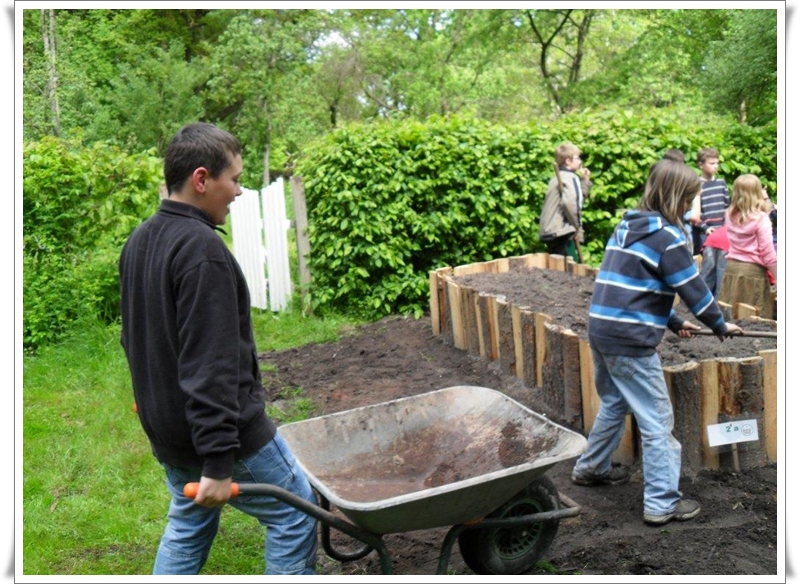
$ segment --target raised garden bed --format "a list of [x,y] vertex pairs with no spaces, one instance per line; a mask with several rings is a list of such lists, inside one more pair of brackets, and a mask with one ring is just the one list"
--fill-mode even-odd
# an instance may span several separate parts
[[[593,365],[585,334],[595,270],[549,254],[530,255],[437,270],[431,273],[431,314],[433,330],[455,346],[489,359],[500,361],[505,371],[520,378],[533,390],[540,390],[545,401],[563,415],[566,424],[588,433],[599,406],[593,382]],[[684,466],[695,469],[725,466],[759,466],[776,458],[777,440],[777,343],[775,338],[730,338],[722,342],[712,335],[683,339],[667,331],[659,348],[667,382],[672,393],[676,421],[675,434],[684,446]],[[759,441],[739,444],[737,448],[708,446],[706,425],[751,418],[758,419]],[[748,330],[776,330],[778,323],[756,318],[757,310],[745,305],[723,306],[728,318]],[[617,458],[626,462],[638,457],[635,425],[632,421]],[[686,317],[697,322],[680,303],[675,308]]]

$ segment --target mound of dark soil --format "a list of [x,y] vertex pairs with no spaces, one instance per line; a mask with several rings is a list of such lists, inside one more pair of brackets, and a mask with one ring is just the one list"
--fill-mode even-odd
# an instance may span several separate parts
[[[697,518],[684,523],[673,522],[659,529],[645,525],[642,520],[642,471],[636,467],[629,484],[594,488],[578,487],[570,482],[571,461],[558,463],[546,473],[560,491],[582,507],[579,516],[562,520],[554,540],[544,556],[545,563],[530,572],[541,578],[553,574],[612,575],[776,575],[779,542],[777,527],[779,486],[785,488],[775,465],[739,473],[706,471],[682,478],[681,487],[685,495],[699,501],[703,510]],[[502,374],[496,364],[445,344],[440,336],[433,335],[430,321],[392,317],[358,328],[336,343],[312,344],[288,350],[262,353],[261,360],[274,366],[263,376],[267,393],[274,399],[284,388],[300,388],[315,403],[318,416],[456,385],[478,385],[500,390],[533,410],[559,421],[542,404],[538,391],[525,387],[518,378]],[[434,575],[446,528],[391,534],[383,537],[392,555],[395,575]],[[329,558],[319,550],[323,574],[381,574],[376,553],[354,562],[342,563]],[[450,564],[451,575],[471,574],[455,545]],[[712,337],[719,347],[731,346],[733,341],[720,342]]]

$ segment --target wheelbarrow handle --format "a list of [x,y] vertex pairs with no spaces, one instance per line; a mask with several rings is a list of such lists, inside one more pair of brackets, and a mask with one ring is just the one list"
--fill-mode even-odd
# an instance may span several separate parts
[[[199,482],[190,482],[185,485],[183,491],[184,496],[188,498],[193,499],[197,496],[199,488]],[[231,483],[231,497],[237,497],[240,493],[239,483]]]
[[[318,506],[294,493],[272,484],[250,483],[240,484],[231,482],[231,497],[246,495],[271,496],[307,514],[326,525],[336,529],[363,543],[367,546],[358,552],[361,558],[373,549],[377,551],[380,559],[381,569],[384,574],[392,574],[392,561],[388,550],[381,536],[367,531],[353,524],[334,514],[328,509]],[[183,493],[187,498],[194,499],[197,495],[199,487],[199,482],[191,482],[184,485]]]

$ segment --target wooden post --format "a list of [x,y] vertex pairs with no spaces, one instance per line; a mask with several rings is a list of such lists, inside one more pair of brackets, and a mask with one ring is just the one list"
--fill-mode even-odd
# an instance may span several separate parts
[[758,468],[765,465],[767,457],[767,444],[765,430],[765,399],[763,381],[763,372],[764,362],[761,357],[739,359],[741,385],[736,393],[736,397],[741,417],[745,419],[757,419],[759,440],[743,442],[737,445],[739,463],[742,469]]
[[543,252],[539,252],[541,253],[532,254],[528,257],[527,264],[529,268],[533,268],[546,269],[548,265],[549,258],[549,254]]
[[579,346],[581,382],[583,432],[588,435],[599,410],[600,404],[600,400],[596,390],[594,378],[594,368],[593,359],[590,346],[587,339],[580,339]]
[[719,469],[719,458],[717,448],[710,446],[706,427],[719,423],[720,405],[718,374],[718,364],[716,360],[703,360],[701,364],[701,413],[703,460],[704,468]]
[[516,377],[524,381],[525,376],[524,369],[524,350],[522,320],[522,308],[516,305],[511,305],[511,319],[513,339],[514,357],[515,367],[514,372]]
[[434,270],[429,272],[429,307],[431,322],[432,332],[434,336],[438,336],[441,331],[440,323],[441,323],[439,311],[439,295],[438,291],[439,287],[439,277],[438,272]]
[[474,288],[463,288],[462,291],[463,298],[462,298],[464,310],[464,329],[466,340],[466,348],[469,353],[476,356],[480,355],[480,342],[478,328],[477,307],[476,305],[478,293]]
[[491,294],[486,294],[483,298],[484,305],[486,308],[486,321],[489,331],[485,338],[489,341],[486,345],[487,352],[486,355],[490,361],[495,361],[500,354],[497,341],[497,309],[495,305],[497,304],[497,298]]
[[543,387],[543,368],[547,350],[546,332],[545,325],[552,321],[552,317],[543,313],[536,313],[535,318],[535,334],[536,362],[536,383],[537,387]]
[[499,357],[503,372],[510,375],[516,375],[516,354],[514,346],[514,338],[511,308],[504,296],[499,296],[495,302],[496,312],[496,318],[498,334],[498,347]]
[[697,362],[692,361],[676,366],[663,368],[666,383],[671,392],[674,415],[674,424],[673,435],[681,444],[682,469],[691,472],[695,473],[703,468],[703,436],[701,402],[701,368]]
[[446,275],[441,278],[440,311],[442,315],[441,323],[442,335],[446,343],[452,346],[454,344],[453,335],[452,310],[448,291],[449,287],[448,285],[450,277]]
[[479,348],[481,357],[492,360],[492,328],[491,324],[493,316],[489,300],[491,296],[484,292],[479,292],[476,304],[476,317],[478,320]]
[[547,269],[558,271],[562,271],[562,272],[566,270],[566,257],[562,255],[556,254],[550,254],[548,261]]
[[497,273],[504,273],[509,271],[509,258],[501,258],[494,261],[495,267]]
[[462,302],[461,293],[461,287],[451,279],[447,279],[447,293],[449,305],[453,336],[453,345],[459,349],[466,349],[466,345],[464,339]]
[[760,308],[745,303],[735,302],[734,305],[734,318],[744,320],[753,317],[760,317]]
[[[763,360],[760,356],[747,359],[727,358],[718,361],[718,373],[720,393],[720,423],[749,419],[757,419],[759,441],[743,442],[737,445],[737,456],[739,465],[744,469],[762,466],[766,459],[766,450],[764,432]],[[723,451],[719,452],[720,466],[731,468],[737,461],[733,461],[733,453],[732,449],[727,452]]]
[[564,413],[566,421],[574,428],[581,429],[583,425],[581,376],[579,338],[571,329],[562,330],[562,352],[564,387]]
[[[310,253],[310,246],[307,233],[308,223],[306,201],[303,182],[301,177],[293,175],[290,180],[294,217],[294,223],[296,235],[296,242],[298,253],[299,285],[301,298],[305,299],[311,279],[311,275],[308,266],[308,261]],[[306,309],[306,303],[302,302],[304,309]]]
[[524,307],[521,311],[522,345],[522,360],[518,363],[522,363],[523,375],[525,385],[532,389],[536,386],[536,324],[535,326],[536,314]]
[[545,322],[545,342],[547,347],[543,364],[543,372],[542,395],[546,404],[556,412],[563,416],[565,408],[564,368],[561,329],[557,325]]
[[498,309],[497,305],[498,301],[498,297],[490,294],[487,298],[489,310],[490,339],[491,341],[490,352],[491,360],[497,360],[500,356],[500,334],[498,318]]
[[777,365],[778,359],[777,350],[765,350],[757,353],[763,360],[764,417],[764,437],[766,444],[766,450],[768,459],[773,462],[777,462],[778,458],[777,444],[778,428],[778,421],[777,417],[778,405],[777,382]]

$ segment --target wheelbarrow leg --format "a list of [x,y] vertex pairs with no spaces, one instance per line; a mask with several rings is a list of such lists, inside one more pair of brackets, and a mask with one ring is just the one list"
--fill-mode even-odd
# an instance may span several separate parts
[[[378,536],[364,532],[351,524],[335,517],[330,511],[330,503],[322,494],[317,493],[321,506],[327,513],[327,518],[321,522],[321,543],[326,554],[333,559],[344,562],[361,559],[374,550],[378,553],[382,574],[387,575],[392,574],[392,563],[391,556],[381,536]],[[331,526],[364,543],[363,547],[352,552],[342,552],[333,548],[330,536]]]
[[[374,548],[379,554],[381,569],[383,574],[392,574],[392,564],[391,557],[381,536],[366,531],[345,520],[329,511],[329,502],[319,494],[326,508],[314,504],[295,494],[275,485],[269,484],[252,484],[242,483],[236,485],[237,495],[262,495],[271,496],[296,508],[316,519],[322,524],[323,528],[332,527],[365,544],[364,548],[358,552],[361,558]],[[323,539],[323,546],[329,545],[329,533],[327,545]]]
[[448,532],[443,542],[437,566],[437,575],[445,575],[448,567],[453,546],[459,534],[467,528],[465,525],[454,525]]

